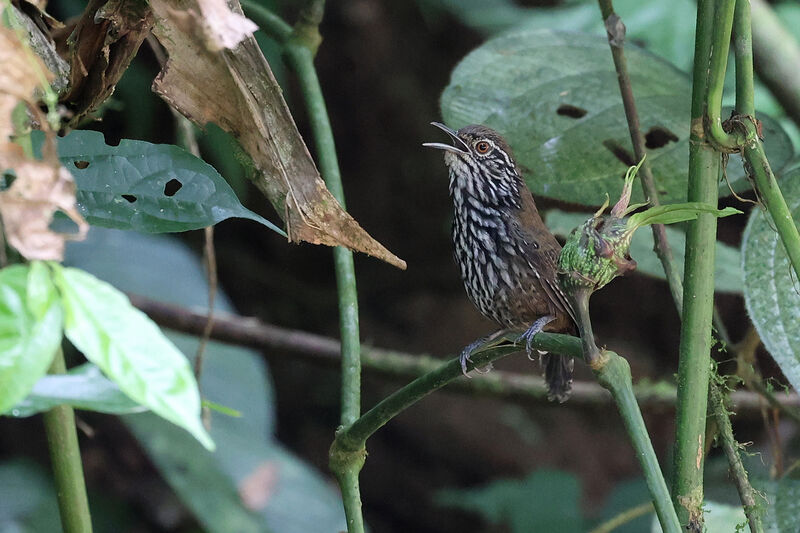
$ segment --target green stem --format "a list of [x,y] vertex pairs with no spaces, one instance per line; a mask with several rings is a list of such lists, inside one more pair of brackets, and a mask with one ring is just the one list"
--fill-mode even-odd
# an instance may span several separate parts
[[710,386],[709,395],[711,403],[711,408],[718,426],[723,450],[729,462],[731,474],[733,475],[744,511],[750,526],[751,533],[763,533],[764,529],[761,519],[762,510],[758,506],[756,502],[756,492],[751,485],[748,478],[748,474],[743,464],[739,453],[738,444],[734,437],[731,422],[724,404],[723,396],[716,384],[712,383]]
[[800,280],[800,234],[783,196],[764,152],[763,145],[756,135],[752,135],[743,147],[742,154],[748,173],[754,181],[760,198],[769,213],[794,269],[796,275]]
[[[324,1],[312,0],[303,11],[292,36],[284,45],[286,59],[298,78],[308,114],[323,179],[334,198],[345,208],[344,193],[333,134],[320,83],[314,65],[314,55],[320,40],[317,28],[322,18]],[[361,361],[357,292],[352,251],[338,245],[333,251],[339,301],[342,365],[341,426],[350,426],[361,416]],[[364,531],[358,476],[363,464],[363,459],[337,462],[332,458],[332,466],[336,466],[335,472],[340,483],[349,533],[360,533]]]
[[[675,507],[682,524],[700,525],[702,520],[703,484],[703,457],[708,386],[710,375],[711,330],[714,298],[714,247],[716,236],[716,217],[701,213],[695,221],[689,222],[687,235],[683,300],[684,304],[680,348],[673,483],[673,498]],[[720,156],[705,138],[702,125],[705,108],[706,86],[709,74],[708,65],[711,49],[711,32],[715,24],[713,0],[699,0],[698,4],[692,100],[688,195],[688,200],[717,206],[717,180],[719,173]]]
[[[745,137],[741,150],[748,173],[754,181],[760,197],[772,219],[797,276],[800,277],[800,234],[778,185],[765,154],[753,121],[748,120],[740,122],[745,133]],[[734,21],[736,33],[736,60],[737,92],[736,99],[737,111],[741,114],[754,116],[753,91],[753,61],[752,42],[750,38],[751,23],[750,18],[750,1],[737,0]]]
[[[344,247],[335,247],[334,254],[336,275],[339,294],[339,304],[342,345],[342,413],[341,424],[346,425],[350,424],[360,416],[360,346],[357,295],[352,252]],[[306,105],[318,155],[321,173],[329,190],[341,205],[345,207],[344,194],[333,135],[321,88],[314,68],[312,52],[306,46],[290,41],[286,46],[285,51],[288,62],[298,77]]]
[[[73,408],[62,404],[47,411],[43,416],[52,465],[63,533],[91,533],[92,527],[76,429]],[[50,368],[50,374],[64,374],[66,369],[63,352],[59,349]]]
[[754,99],[753,58],[750,7],[750,0],[736,0],[733,24],[735,59],[736,89],[736,110],[738,114],[755,116]]
[[[332,447],[332,452],[357,452],[364,449],[367,439],[381,427],[398,414],[432,392],[463,376],[460,362],[457,358],[441,365],[435,370],[423,375],[384,399],[364,414],[353,424],[339,431]],[[533,338],[532,347],[538,350],[575,357],[582,357],[582,350],[579,338],[566,335],[546,333],[539,333]],[[502,345],[493,347],[474,353],[468,366],[468,370],[484,367],[494,361],[520,350],[516,345]]]
[[593,333],[592,325],[589,310],[589,301],[592,290],[585,288],[581,288],[572,291],[573,306],[577,313],[576,320],[582,345],[583,358],[589,365],[593,367],[595,362],[599,360],[601,355],[600,351],[597,347]]
[[614,352],[603,351],[600,359],[592,368],[599,382],[610,391],[614,398],[644,473],[658,519],[665,533],[681,533],[680,523],[671,502],[671,498],[633,391],[630,368],[626,360]]
[[282,44],[289,40],[293,33],[292,27],[281,18],[265,7],[254,0],[241,0],[241,4],[247,16],[255,22],[261,30],[276,41]]
[[[713,18],[712,40],[709,54],[700,58],[704,65],[710,64],[707,83],[707,112],[705,128],[710,140],[722,151],[737,151],[743,140],[738,135],[726,132],[722,126],[721,112],[725,75],[728,59],[736,0],[717,0]],[[698,60],[697,55],[694,62]]]

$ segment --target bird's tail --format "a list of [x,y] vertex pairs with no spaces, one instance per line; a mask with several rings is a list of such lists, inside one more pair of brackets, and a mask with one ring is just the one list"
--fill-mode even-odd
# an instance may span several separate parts
[[541,358],[541,363],[544,368],[544,375],[548,390],[548,400],[563,403],[568,399],[571,393],[573,378],[574,358],[550,353],[544,353]]

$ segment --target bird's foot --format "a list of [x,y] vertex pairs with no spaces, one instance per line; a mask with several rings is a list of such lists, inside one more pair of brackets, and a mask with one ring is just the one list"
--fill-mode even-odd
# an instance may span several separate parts
[[529,329],[522,334],[517,340],[518,343],[523,340],[527,341],[525,347],[528,358],[532,360],[533,345],[532,345],[534,336],[543,330],[546,325],[555,320],[555,316],[548,315],[538,319],[531,325]]
[[[468,363],[472,362],[471,356],[476,351],[481,348],[496,340],[509,331],[507,330],[503,329],[481,338],[473,342],[463,349],[459,357],[463,375],[469,378],[468,371]],[[482,369],[474,368],[475,371],[480,374],[486,374],[491,370],[492,366],[491,363]]]
[[[459,357],[459,361],[461,365],[463,375],[468,378],[472,378],[468,374],[468,363],[472,362],[471,356],[473,352],[484,345],[487,341],[487,337],[483,337],[471,343],[463,349]],[[482,374],[488,373],[490,369],[482,370],[475,368],[475,371]]]

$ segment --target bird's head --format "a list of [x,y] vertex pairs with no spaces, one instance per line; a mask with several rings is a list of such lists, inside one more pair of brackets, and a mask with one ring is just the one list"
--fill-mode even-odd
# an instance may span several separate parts
[[467,194],[489,204],[519,205],[520,189],[522,182],[509,146],[502,136],[494,130],[482,125],[468,125],[456,131],[438,122],[430,123],[446,132],[452,138],[453,144],[437,143],[424,143],[423,146],[445,150],[445,162],[450,171],[450,193],[454,196]]

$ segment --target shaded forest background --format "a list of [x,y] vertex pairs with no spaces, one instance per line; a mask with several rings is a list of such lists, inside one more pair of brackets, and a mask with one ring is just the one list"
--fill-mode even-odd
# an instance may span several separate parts
[[[458,61],[485,40],[482,32],[465,24],[444,1],[391,2],[353,0],[328,3],[321,31],[324,38],[316,62],[335,135],[349,211],[364,228],[409,264],[406,273],[364,256],[356,256],[362,337],[366,344],[446,358],[494,328],[468,302],[452,257],[449,229],[452,208],[441,153],[421,148],[421,142],[442,140],[429,121],[440,120],[439,97]],[[536,487],[554,487],[544,502],[577,499],[582,514],[595,519],[648,500],[636,460],[613,405],[555,405],[533,400],[504,401],[443,390],[396,418],[369,441],[369,459],[361,475],[365,518],[375,532],[421,532],[508,531],[471,511],[471,495],[447,490],[482,487],[501,478],[522,479],[538,472],[544,485],[527,485],[530,506],[543,497]],[[247,220],[231,219],[215,227],[220,286],[238,312],[276,325],[338,337],[338,311],[330,248],[288,244],[280,237]],[[95,437],[81,437],[89,492],[123,504],[109,505],[130,519],[128,531],[194,531],[193,520],[121,423],[108,416],[78,413]],[[676,370],[680,325],[665,282],[635,274],[617,281],[591,300],[597,340],[629,356],[634,380],[671,381]],[[328,477],[327,454],[339,416],[339,369],[298,359],[292,353],[266,353],[277,412],[277,439]],[[145,44],[118,88],[101,121],[90,126],[104,132],[108,143],[127,138],[175,144],[174,120],[166,105],[148,90],[160,67]],[[273,210],[246,179],[224,134],[213,128],[200,135],[201,153],[233,186],[246,207],[276,222]],[[738,440],[761,453],[762,472],[774,465],[772,439],[779,439],[787,455],[798,452],[796,426],[779,424],[766,431],[761,411],[741,411],[735,419]],[[28,457],[46,464],[46,445],[38,418],[0,421],[0,457]],[[672,408],[649,409],[643,413],[661,461],[667,466],[674,433]],[[311,139],[297,89],[268,42],[260,36],[302,134]],[[712,450],[707,468],[709,498],[736,503],[721,452]],[[716,301],[735,341],[740,339],[749,324],[741,295],[719,294]],[[364,370],[363,404],[366,409],[408,380],[376,376]],[[540,368],[521,354],[502,360],[498,368],[537,374]],[[724,223],[722,240],[737,247],[746,217]],[[757,355],[764,376],[782,380],[780,371],[762,349]],[[53,2],[52,10],[61,19],[80,10],[79,2]],[[202,231],[180,236],[199,256],[202,252]],[[289,21],[296,16],[292,1],[269,4]],[[539,209],[577,210],[569,204],[538,200]],[[575,380],[593,380],[587,369],[578,363]],[[180,278],[181,271],[164,271],[159,276]],[[723,205],[743,206],[730,197]]]

